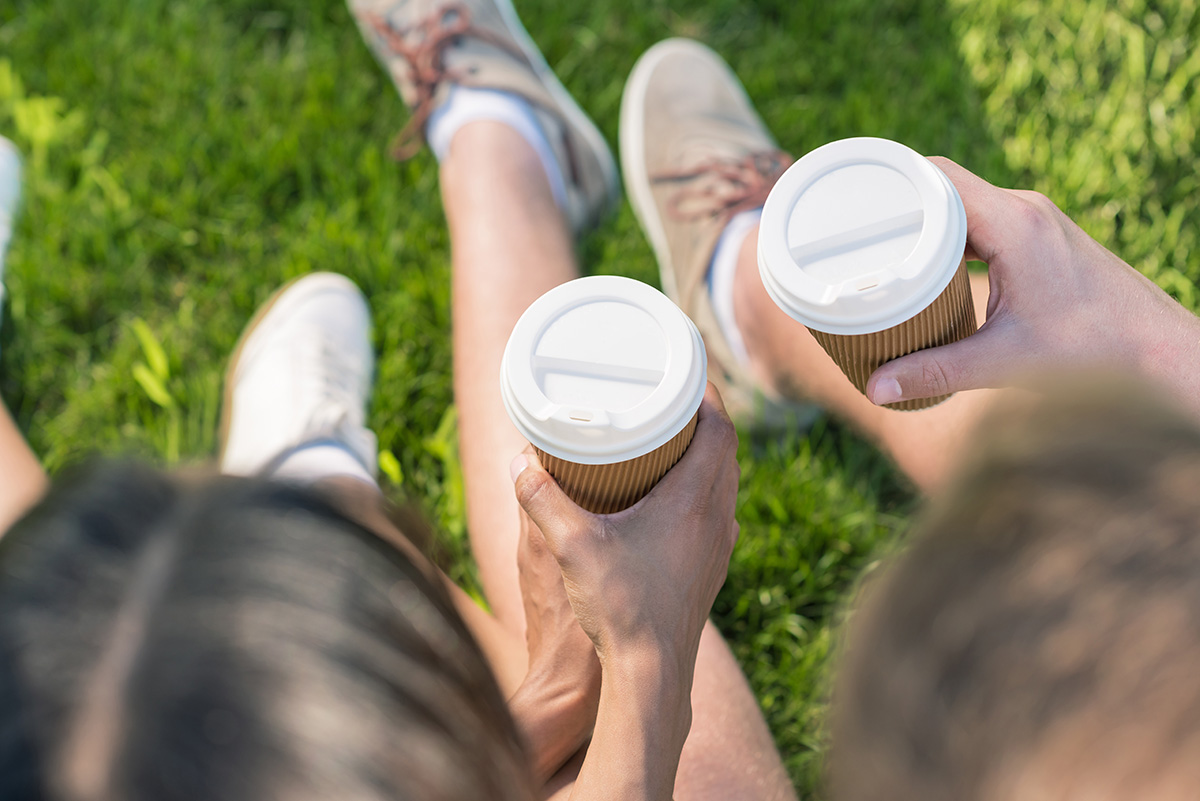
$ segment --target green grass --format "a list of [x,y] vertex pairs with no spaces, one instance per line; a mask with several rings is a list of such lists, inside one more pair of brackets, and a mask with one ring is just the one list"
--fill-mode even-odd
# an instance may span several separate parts
[[[371,419],[404,493],[423,500],[444,532],[454,577],[470,585],[450,383],[448,250],[433,161],[427,154],[400,166],[386,160],[385,145],[407,117],[338,0],[11,0],[0,7],[0,126],[29,156],[27,198],[8,268],[9,299],[0,336],[0,390],[50,471],[97,452],[137,454],[166,465],[212,458],[224,360],[256,305],[284,280],[318,268],[344,271],[368,292],[376,316],[379,372]],[[1095,235],[1194,309],[1200,266],[1200,194],[1196,177],[1200,20],[1194,0],[946,0],[802,2],[795,0],[596,0],[590,3],[518,0],[518,8],[553,66],[614,143],[622,82],[641,51],[663,37],[682,34],[705,40],[731,61],[783,145],[797,154],[842,136],[870,134],[898,139],[925,153],[945,153],[1001,185],[1032,186],[1049,194]],[[789,768],[806,797],[819,796],[828,678],[840,612],[860,573],[902,535],[917,500],[891,466],[853,434],[823,421],[810,432],[779,438],[742,437],[742,539],[714,613],[750,676]],[[652,256],[628,206],[580,245],[586,269],[657,281]]]

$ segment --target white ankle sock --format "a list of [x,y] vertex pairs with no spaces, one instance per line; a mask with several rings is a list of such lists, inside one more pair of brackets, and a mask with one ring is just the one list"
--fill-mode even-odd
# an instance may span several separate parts
[[448,153],[454,134],[467,123],[482,120],[491,120],[507,125],[521,135],[536,152],[548,178],[554,198],[559,207],[565,209],[567,201],[565,180],[560,166],[530,104],[518,95],[503,91],[456,86],[451,87],[447,100],[433,112],[426,125],[426,138],[437,159],[441,162]]
[[739,364],[746,365],[750,359],[735,317],[733,298],[733,287],[741,249],[746,237],[761,218],[761,208],[739,213],[731,219],[724,229],[715,248],[708,274],[708,286],[718,324]]
[[353,477],[377,487],[376,482],[364,465],[346,448],[334,442],[322,441],[303,446],[290,453],[268,476],[273,479],[308,485],[324,479],[338,477]]

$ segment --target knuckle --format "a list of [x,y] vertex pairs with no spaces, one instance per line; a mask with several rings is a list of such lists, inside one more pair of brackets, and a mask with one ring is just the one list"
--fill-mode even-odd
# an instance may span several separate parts
[[738,436],[734,425],[729,418],[723,418],[720,422],[719,432],[721,445],[727,450],[736,452],[738,445]]
[[1048,196],[1041,192],[1037,191],[1031,191],[1029,201],[1042,210],[1048,212],[1058,212],[1058,207]]
[[923,389],[933,395],[949,393],[951,385],[950,376],[946,367],[941,362],[934,360],[927,360],[922,367],[921,380]]
[[1034,235],[1044,235],[1052,232],[1057,225],[1057,218],[1060,212],[1055,203],[1042,193],[1030,190],[1023,190],[1017,193],[1018,202],[1015,207],[1019,223],[1026,231]]
[[549,475],[544,473],[536,473],[532,475],[522,476],[516,485],[515,490],[518,502],[523,507],[527,509],[536,502],[537,497],[546,489],[550,480]]

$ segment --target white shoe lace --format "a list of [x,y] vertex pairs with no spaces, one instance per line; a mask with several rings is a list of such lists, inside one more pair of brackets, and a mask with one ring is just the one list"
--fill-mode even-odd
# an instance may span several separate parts
[[365,427],[362,393],[362,378],[363,366],[355,359],[349,359],[343,350],[336,347],[331,338],[322,332],[313,332],[313,336],[306,336],[298,343],[299,375],[299,389],[306,406],[306,419],[300,443],[331,440],[344,444],[369,467],[374,448],[373,437]]

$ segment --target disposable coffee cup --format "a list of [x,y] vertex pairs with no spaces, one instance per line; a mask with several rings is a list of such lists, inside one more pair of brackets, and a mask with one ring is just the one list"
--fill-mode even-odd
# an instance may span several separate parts
[[535,301],[517,322],[505,349],[500,375],[503,403],[515,426],[534,447],[543,466],[578,505],[594,513],[607,514],[627,508],[646,495],[681,457],[693,438],[707,381],[705,348],[696,326],[677,306],[655,288],[629,278],[594,275],[562,284]]
[[[965,210],[958,192],[942,172],[918,153],[899,143],[875,138],[852,138],[831,143],[814,150],[792,165],[774,186],[762,212],[758,245],[759,270],[768,294],[780,308],[807,328],[852,382],[864,394],[869,377],[881,364],[921,349],[949,344],[975,332],[977,328],[964,254],[967,228]],[[915,410],[941,403],[950,395],[889,404],[890,409]]]

